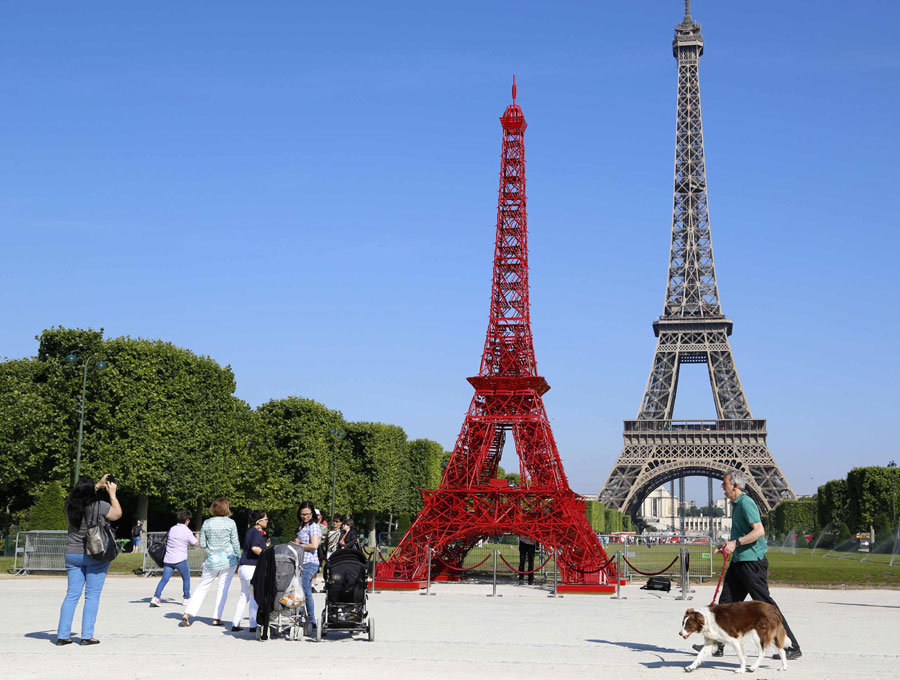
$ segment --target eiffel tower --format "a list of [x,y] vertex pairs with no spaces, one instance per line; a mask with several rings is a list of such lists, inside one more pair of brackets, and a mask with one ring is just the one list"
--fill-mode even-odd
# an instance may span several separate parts
[[[683,21],[675,27],[673,50],[678,69],[673,218],[667,289],[663,314],[652,325],[658,341],[646,388],[636,419],[624,421],[624,446],[601,492],[601,501],[628,514],[637,515],[645,496],[664,483],[680,479],[689,476],[708,476],[711,496],[712,478],[722,479],[729,468],[745,470],[752,479],[748,492],[760,504],[761,512],[768,513],[780,500],[796,498],[766,445],[766,420],[753,418],[737,372],[729,341],[733,324],[720,310],[708,213],[707,192],[698,69],[704,45],[700,26],[690,16],[690,0],[686,0]],[[717,415],[717,420],[672,420],[681,364],[707,364]]]
[[[476,390],[438,490],[422,490],[425,506],[388,560],[375,566],[378,580],[411,582],[424,579],[430,561],[432,576],[454,576],[463,571],[463,560],[471,548],[483,538],[509,533],[528,536],[557,553],[561,583],[572,588],[607,591],[609,578],[616,573],[586,518],[583,502],[579,501],[568,485],[541,396],[550,388],[545,378],[538,375],[530,323],[524,141],[526,122],[521,108],[516,102],[516,86],[513,80],[512,101],[500,119],[503,131],[500,181],[489,323],[478,376],[467,379]],[[507,434],[512,434],[519,459],[520,482],[513,487],[497,474]]]

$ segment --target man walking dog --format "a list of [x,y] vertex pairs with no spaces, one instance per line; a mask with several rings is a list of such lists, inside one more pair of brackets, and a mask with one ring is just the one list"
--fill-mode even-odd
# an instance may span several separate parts
[[[726,571],[719,604],[744,601],[749,593],[752,600],[766,602],[778,608],[770,594],[767,579],[768,562],[765,555],[767,548],[765,533],[757,506],[745,491],[750,480],[745,471],[733,470],[725,475],[722,485],[726,498],[734,504],[730,538],[719,550],[726,556],[732,555],[731,563]],[[784,629],[792,645],[785,650],[787,659],[793,660],[802,656],[800,647],[785,618],[781,612]],[[723,656],[724,645],[720,643],[713,656]],[[699,652],[703,645],[692,645]]]

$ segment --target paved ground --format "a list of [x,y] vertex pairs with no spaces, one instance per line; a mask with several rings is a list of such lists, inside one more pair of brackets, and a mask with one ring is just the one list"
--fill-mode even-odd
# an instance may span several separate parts
[[[109,576],[103,593],[96,634],[102,645],[53,647],[59,606],[65,589],[63,578],[32,576],[0,579],[0,678],[224,678],[267,677],[294,669],[303,677],[358,678],[565,678],[679,678],[694,655],[677,634],[685,608],[709,602],[713,586],[697,586],[692,603],[678,601],[675,594],[655,594],[630,586],[622,590],[627,600],[617,601],[605,596],[567,596],[561,599],[547,598],[547,592],[508,585],[499,587],[500,598],[487,597],[491,585],[438,583],[431,598],[411,593],[380,593],[370,597],[370,611],[376,621],[376,642],[342,636],[321,642],[255,641],[247,632],[233,634],[209,625],[212,603],[208,597],[195,624],[186,630],[177,627],[182,607],[173,601],[153,610],[146,604],[156,581],[130,576]],[[768,658],[753,678],[900,678],[900,591],[822,590],[781,588],[773,591],[803,645],[804,658],[789,663],[788,676],[776,672],[777,662]],[[703,665],[691,678],[725,677],[736,668],[736,658],[729,649],[724,658]],[[237,595],[236,579],[225,614],[230,617]],[[175,597],[180,586],[175,579],[166,593]],[[79,631],[80,610],[73,631]]]

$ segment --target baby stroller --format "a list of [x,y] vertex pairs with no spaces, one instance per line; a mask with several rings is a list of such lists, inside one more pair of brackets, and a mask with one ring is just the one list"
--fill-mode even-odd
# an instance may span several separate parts
[[315,633],[317,642],[330,631],[367,632],[369,641],[374,641],[374,617],[368,617],[367,606],[366,574],[367,560],[360,550],[344,549],[333,553],[326,563],[324,573],[326,591],[325,606]]
[[291,640],[302,640],[304,632],[312,635],[311,626],[307,625],[305,603],[300,581],[303,556],[303,550],[290,543],[273,546],[262,554],[254,576],[254,593],[259,609],[257,620],[256,634],[258,640],[265,640],[270,637],[281,637]]

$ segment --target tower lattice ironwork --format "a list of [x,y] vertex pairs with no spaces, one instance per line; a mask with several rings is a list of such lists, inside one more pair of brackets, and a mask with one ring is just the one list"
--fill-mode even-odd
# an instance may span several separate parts
[[[722,478],[729,468],[745,469],[753,479],[748,492],[768,511],[782,500],[796,498],[766,445],[766,420],[753,418],[736,368],[729,341],[733,323],[722,314],[718,293],[709,221],[698,68],[704,45],[700,26],[690,16],[690,0],[686,0],[684,20],[674,28],[673,52],[678,64],[678,77],[673,212],[668,280],[663,313],[652,325],[658,341],[644,395],[636,419],[624,421],[624,446],[601,492],[601,500],[629,514],[636,514],[647,494],[670,480],[695,475]],[[680,365],[706,363],[717,414],[717,420],[672,420]]]
[[[376,565],[377,579],[412,581],[424,579],[430,558],[432,576],[459,569],[472,546],[483,538],[508,533],[528,536],[558,552],[561,583],[605,585],[614,570],[607,562],[605,552],[586,519],[584,505],[569,488],[541,397],[550,387],[537,370],[530,323],[524,140],[526,121],[516,99],[516,86],[513,80],[512,101],[500,119],[503,131],[499,195],[489,323],[479,373],[468,380],[476,390],[438,490],[422,490],[424,507],[388,561]],[[496,478],[507,434],[511,432],[520,464],[518,485],[510,486],[505,478]]]

